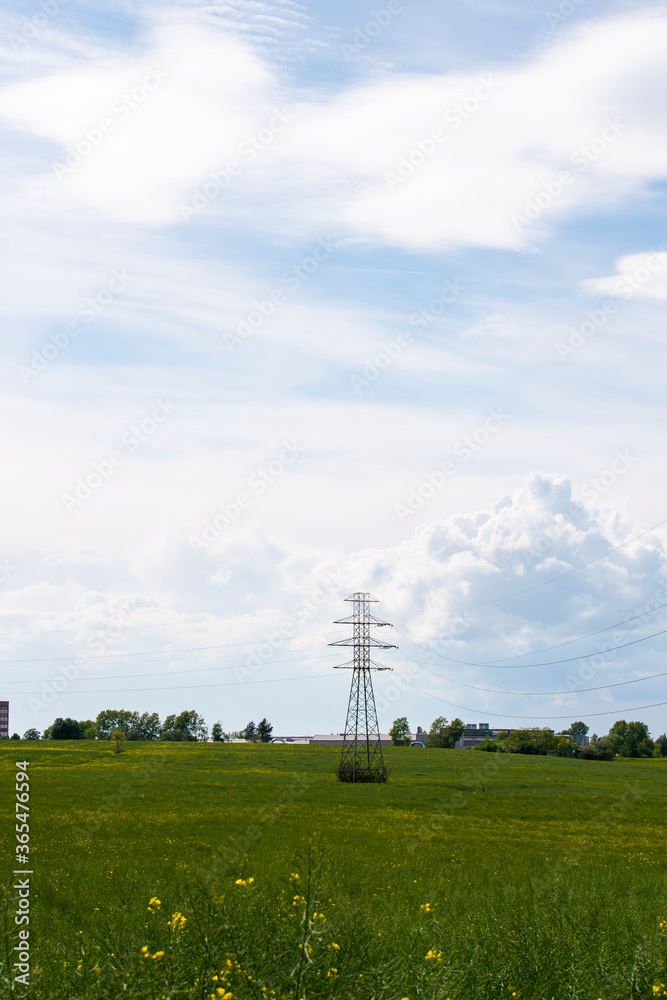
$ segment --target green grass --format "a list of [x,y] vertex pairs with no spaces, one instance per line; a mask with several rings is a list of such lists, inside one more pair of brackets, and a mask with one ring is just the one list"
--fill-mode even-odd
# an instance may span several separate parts
[[[31,760],[32,971],[30,988],[17,987],[16,995],[58,1000],[73,998],[210,998],[217,990],[241,1000],[301,998],[411,1000],[553,1000],[643,1000],[666,995],[667,909],[665,850],[667,810],[667,763],[662,760],[618,760],[610,763],[459,751],[390,749],[386,755],[392,773],[388,785],[349,785],[336,783],[337,748],[276,745],[129,744],[118,756],[107,743],[18,743],[0,747],[1,826],[8,935],[3,944],[2,996],[8,996],[6,955],[14,945],[12,878],[14,760]],[[166,925],[176,911],[187,920],[178,930]],[[147,911],[152,896],[162,901]]]

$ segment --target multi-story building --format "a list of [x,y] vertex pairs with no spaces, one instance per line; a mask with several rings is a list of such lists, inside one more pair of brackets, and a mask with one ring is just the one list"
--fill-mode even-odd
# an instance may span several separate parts
[[466,724],[462,737],[455,743],[455,748],[472,748],[488,739],[494,740],[500,732],[504,733],[511,732],[514,730],[504,727],[496,729],[491,729],[488,723],[481,723],[477,724]]
[[0,739],[9,739],[9,701],[0,701]]
[[[495,740],[500,733],[507,733],[514,732],[514,729],[506,727],[491,729],[488,723],[479,723],[477,724],[466,724],[462,738],[456,742],[455,748],[473,748],[488,739]],[[588,736],[569,736],[571,741],[581,747],[586,746],[589,741]]]

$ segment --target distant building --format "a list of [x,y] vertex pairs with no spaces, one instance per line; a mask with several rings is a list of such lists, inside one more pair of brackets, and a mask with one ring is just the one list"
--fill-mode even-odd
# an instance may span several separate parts
[[[338,745],[342,746],[344,741],[344,734],[340,733],[338,734],[318,734],[310,737],[309,741],[311,745]],[[388,734],[380,734],[380,741],[382,746],[392,746],[391,736]]]
[[274,737],[271,739],[271,743],[284,744],[296,744],[300,745],[309,744],[312,738],[308,736],[288,736],[284,737]]
[[481,743],[489,739],[494,740],[501,733],[513,732],[515,730],[505,727],[491,729],[488,723],[480,723],[478,724],[466,724],[461,738],[455,744],[455,748],[459,749],[464,748],[474,748]]
[[0,701],[0,739],[9,739],[9,725],[8,721],[9,717],[9,701]]
[[[477,724],[466,724],[462,738],[456,742],[455,748],[473,748],[488,739],[494,740],[502,733],[510,733],[516,731],[513,728],[503,727],[491,729],[488,723],[479,723]],[[573,736],[568,734],[568,738],[574,743],[580,747],[586,746],[589,742],[588,736]]]

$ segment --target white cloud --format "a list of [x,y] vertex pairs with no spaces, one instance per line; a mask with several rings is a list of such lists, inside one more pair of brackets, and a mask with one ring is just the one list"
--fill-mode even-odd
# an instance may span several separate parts
[[582,288],[585,293],[596,295],[608,295],[625,299],[637,297],[661,301],[667,300],[667,252],[662,249],[624,256],[616,260],[616,274],[598,279],[590,279],[582,283]]
[[206,30],[188,23],[158,27],[143,54],[116,54],[40,78],[10,86],[0,95],[0,114],[9,121],[51,142],[44,148],[49,159],[47,175],[37,182],[42,198],[54,206],[72,201],[121,219],[152,225],[179,220],[178,207],[190,188],[237,156],[243,138],[263,127],[274,109],[269,99],[273,76],[263,61],[243,41],[221,30]]
[[[205,30],[190,20],[161,24],[141,57],[113,56],[6,88],[0,102],[4,118],[54,142],[46,156],[56,160],[60,147],[79,142],[113,107],[123,90],[139,84],[148,67],[157,66],[169,76],[124,121],[118,121],[99,147],[62,181],[36,179],[43,196],[58,202],[66,197],[117,218],[157,225],[177,220],[183,200],[233,157],[244,162],[233,182],[235,216],[264,229],[300,230],[302,235],[336,229],[351,238],[418,248],[475,245],[521,249],[545,232],[560,216],[597,209],[637,192],[667,173],[667,147],[658,107],[667,82],[667,16],[653,13],[608,18],[556,41],[550,49],[510,68],[480,67],[477,73],[417,77],[394,72],[379,81],[354,85],[335,96],[303,101],[300,94],[291,93],[296,120],[248,162],[238,155],[241,141],[265,126],[285,97],[269,61],[234,34],[207,21]],[[229,198],[219,198],[211,212],[229,213]],[[442,130],[442,143],[429,138],[437,127]],[[568,170],[571,181],[557,179]]]

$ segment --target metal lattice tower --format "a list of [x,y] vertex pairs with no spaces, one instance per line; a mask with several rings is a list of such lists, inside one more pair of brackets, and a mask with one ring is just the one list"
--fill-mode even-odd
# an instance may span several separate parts
[[354,613],[346,618],[338,620],[334,624],[351,624],[353,628],[353,637],[328,644],[332,646],[345,646],[353,648],[353,659],[333,669],[352,669],[352,677],[343,744],[338,772],[339,780],[350,782],[381,782],[387,780],[387,771],[383,758],[378,721],[371,676],[371,670],[391,670],[371,659],[371,648],[389,649],[399,647],[381,641],[371,634],[372,627],[391,627],[391,623],[383,621],[370,614],[369,603],[379,603],[370,593],[356,592],[345,600],[353,603]]

